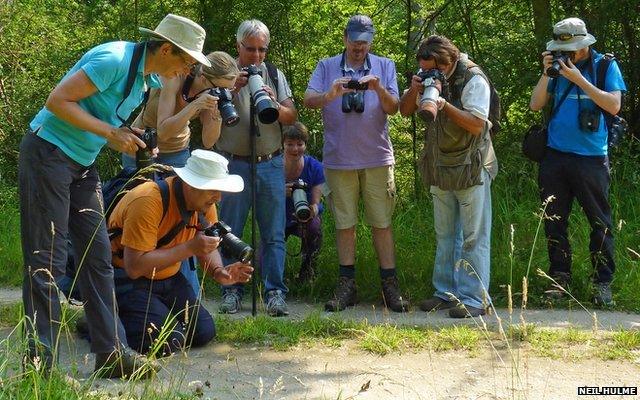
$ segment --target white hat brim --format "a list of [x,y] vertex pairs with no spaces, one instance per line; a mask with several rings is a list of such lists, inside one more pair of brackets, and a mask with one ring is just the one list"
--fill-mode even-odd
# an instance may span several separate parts
[[595,37],[587,32],[587,36],[582,36],[574,37],[570,40],[566,41],[552,40],[547,42],[546,49],[549,51],[576,51],[589,46],[595,43],[596,41]]
[[211,65],[210,61],[205,55],[198,51],[190,50],[178,44],[170,38],[156,32],[147,28],[139,27],[139,31],[144,34],[165,40],[170,42],[174,45],[179,48],[183,51],[188,54],[201,64],[206,65],[204,66],[210,67]]
[[186,167],[174,168],[175,173],[185,182],[189,185],[197,189],[204,190],[216,190],[224,192],[231,192],[235,193],[240,192],[244,189],[244,182],[241,176],[237,175],[228,175],[227,177],[220,179],[214,179],[203,177],[194,173]]

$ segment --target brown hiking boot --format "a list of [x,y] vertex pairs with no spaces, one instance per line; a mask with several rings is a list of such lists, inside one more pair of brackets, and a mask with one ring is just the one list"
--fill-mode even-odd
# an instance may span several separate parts
[[99,378],[117,378],[121,377],[125,378],[142,379],[146,379],[152,376],[160,367],[156,361],[153,361],[142,355],[137,353],[131,349],[127,348],[114,351],[110,353],[100,353],[96,354],[95,365],[94,371]]
[[395,312],[405,312],[409,311],[410,303],[406,300],[405,300],[400,292],[398,281],[396,276],[393,276],[382,279],[382,286],[383,304],[388,308]]
[[333,298],[325,303],[325,310],[330,312],[341,311],[347,307],[354,306],[357,302],[357,298],[356,287],[354,278],[350,278],[340,275]]
[[432,296],[432,297],[422,301],[419,306],[422,311],[428,312],[447,309],[454,307],[459,303],[457,301],[453,301],[445,300],[441,298],[436,296]]
[[460,303],[456,307],[449,309],[449,316],[452,318],[468,318],[481,316],[486,314],[486,308],[478,308],[470,306]]

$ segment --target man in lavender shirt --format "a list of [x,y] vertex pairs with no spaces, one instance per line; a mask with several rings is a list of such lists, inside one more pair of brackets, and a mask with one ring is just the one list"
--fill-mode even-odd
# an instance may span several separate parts
[[395,65],[392,60],[369,53],[375,31],[371,19],[364,15],[355,15],[349,19],[343,37],[345,49],[341,54],[320,61],[311,78],[304,96],[305,107],[322,109],[324,129],[323,161],[326,180],[325,196],[333,213],[336,225],[336,240],[340,267],[339,278],[334,296],[325,305],[326,311],[339,311],[357,302],[355,279],[355,243],[359,201],[361,192],[365,210],[365,221],[371,226],[374,246],[378,258],[382,283],[383,303],[395,312],[407,311],[410,305],[401,295],[396,274],[393,236],[392,231],[392,215],[395,204],[394,155],[388,132],[387,116],[397,113],[399,101]]

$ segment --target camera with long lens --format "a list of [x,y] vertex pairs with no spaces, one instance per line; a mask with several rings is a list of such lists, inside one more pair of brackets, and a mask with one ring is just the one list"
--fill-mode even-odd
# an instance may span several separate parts
[[557,78],[560,74],[561,67],[560,60],[566,64],[570,58],[573,52],[561,51],[552,51],[552,64],[548,69],[547,67],[546,73],[549,77],[553,78]]
[[438,69],[432,69],[425,71],[418,71],[417,76],[422,80],[422,84],[424,88],[422,95],[419,101],[419,116],[423,119],[430,122],[435,121],[438,112],[437,101],[443,90],[443,85],[447,84],[446,78],[442,71]]
[[218,98],[217,102],[223,123],[227,126],[233,126],[237,124],[240,119],[232,102],[233,97],[229,89],[225,88],[220,88],[216,87],[209,90],[209,94]]
[[136,165],[137,169],[142,169],[154,164],[153,151],[157,146],[157,132],[155,128],[146,127],[144,133],[139,136],[141,140],[145,143],[146,147],[145,148],[139,147],[136,152]]
[[301,179],[297,179],[299,180],[293,182],[292,187],[292,198],[294,206],[295,214],[296,218],[302,221],[308,220],[311,216],[311,211],[308,200],[306,191],[309,185]]
[[277,121],[279,116],[279,112],[273,101],[269,95],[264,89],[265,84],[260,69],[254,65],[250,65],[242,69],[248,73],[248,84],[252,100],[254,105],[260,122],[264,124],[271,124]]
[[222,254],[226,257],[246,264],[253,259],[254,252],[253,248],[231,233],[231,229],[227,224],[222,221],[218,221],[209,227],[205,229],[203,233],[208,236],[221,238],[220,247]]
[[342,113],[349,113],[354,110],[357,113],[363,113],[365,108],[364,99],[364,91],[356,91],[343,94],[342,99]]
[[613,116],[610,124],[608,127],[608,146],[612,148],[617,147],[620,141],[628,131],[628,125],[627,121],[623,118],[617,115]]

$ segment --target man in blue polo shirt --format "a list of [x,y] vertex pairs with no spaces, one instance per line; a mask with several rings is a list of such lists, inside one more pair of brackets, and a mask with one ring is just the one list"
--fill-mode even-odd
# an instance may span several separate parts
[[[19,189],[21,212],[21,234],[24,263],[23,300],[27,318],[26,331],[29,347],[25,365],[42,363],[48,371],[55,361],[59,333],[62,328],[61,311],[57,290],[53,290],[54,277],[64,271],[67,255],[67,238],[71,240],[78,256],[77,281],[82,296],[92,342],[90,350],[96,354],[95,370],[102,376],[115,377],[131,375],[138,369],[138,377],[147,377],[153,368],[145,367],[147,359],[128,349],[125,332],[115,312],[113,270],[111,264],[111,248],[104,220],[100,181],[95,164],[96,157],[105,144],[120,152],[133,153],[145,145],[137,135],[142,131],[122,126],[134,109],[142,102],[145,90],[160,86],[158,75],[167,78],[187,73],[193,63],[210,64],[202,53],[205,31],[191,20],[168,14],[155,30],[140,28],[151,40],[140,45],[127,42],[112,42],[93,47],[77,62],[50,94],[44,107],[34,118],[20,145],[19,166]],[[138,66],[132,65],[136,75],[129,95],[125,97],[125,89],[135,50],[142,53]]]
[[[553,97],[555,110],[548,127],[547,153],[540,164],[538,180],[542,202],[553,196],[546,208],[546,215],[554,217],[545,219],[545,232],[547,237],[550,266],[549,275],[565,290],[570,283],[571,273],[571,248],[567,237],[568,220],[574,198],[580,203],[591,225],[590,246],[591,259],[594,270],[594,304],[602,306],[610,306],[614,304],[610,285],[612,281],[615,268],[611,207],[608,200],[610,177],[608,154],[607,130],[603,110],[615,116],[621,108],[621,93],[627,90],[617,63],[611,62],[605,75],[604,90],[599,89],[596,84],[596,71],[604,56],[589,48],[596,40],[587,30],[583,21],[577,18],[569,18],[556,23],[553,29],[554,40],[547,43],[547,51],[542,52],[544,71],[532,93],[530,107],[534,111],[541,110]],[[567,57],[566,61],[560,60],[559,76],[553,79],[548,76],[547,72],[554,58],[550,51],[562,51]],[[552,283],[545,294],[553,298],[560,298],[566,293]]]

